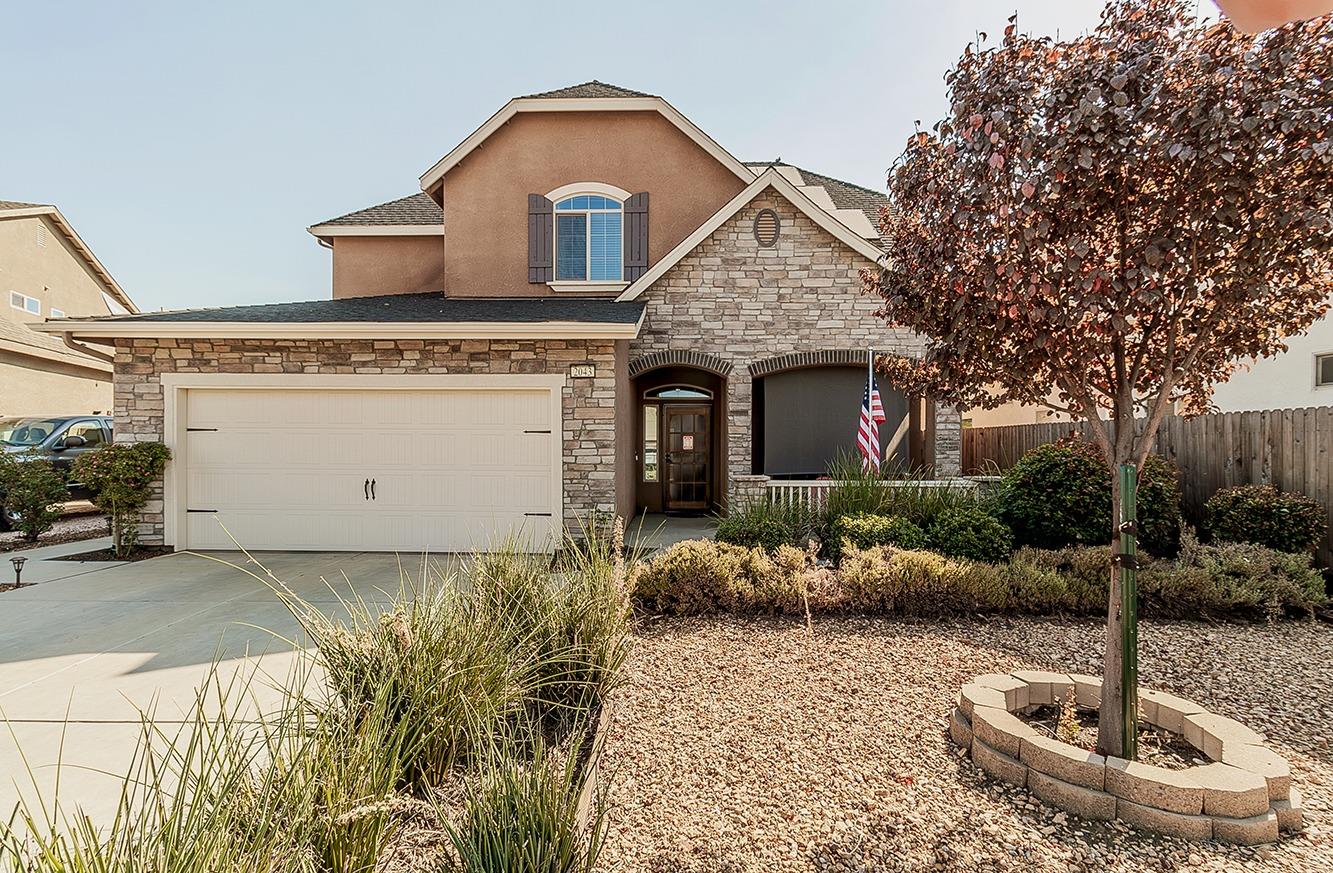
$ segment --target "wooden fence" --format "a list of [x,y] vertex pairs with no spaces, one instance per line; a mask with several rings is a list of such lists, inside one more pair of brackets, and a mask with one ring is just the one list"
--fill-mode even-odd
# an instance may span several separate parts
[[[1180,470],[1186,516],[1197,522],[1204,502],[1220,488],[1240,484],[1272,484],[1282,491],[1300,491],[1320,501],[1333,518],[1333,406],[1309,408],[1213,414],[1187,419],[1171,416],[1163,420],[1154,450],[1174,462]],[[993,464],[1004,470],[1011,466],[1028,450],[1076,432],[1090,439],[1092,424],[1045,423],[963,429],[963,472],[983,472]],[[1333,530],[1318,549],[1319,564],[1333,567]]]

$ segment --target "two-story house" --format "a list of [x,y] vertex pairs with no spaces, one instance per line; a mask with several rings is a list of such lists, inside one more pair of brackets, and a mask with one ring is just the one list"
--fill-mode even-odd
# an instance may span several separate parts
[[101,351],[69,346],[57,338],[31,329],[46,318],[83,317],[138,311],[132,301],[55,206],[0,199],[0,294],[5,295],[0,307],[0,416],[105,413],[112,409],[112,369],[111,356]]
[[[117,439],[164,440],[175,450],[159,503],[145,516],[146,537],[184,548],[229,548],[228,533],[250,548],[463,550],[517,531],[541,538],[593,512],[710,512],[776,478],[818,477],[838,450],[852,450],[870,349],[913,354],[920,340],[875,318],[876,301],[862,295],[859,274],[883,255],[875,224],[885,198],[873,191],[786,164],[740,161],[663,98],[595,82],[511,100],[421,176],[419,193],[316,224],[309,231],[332,252],[333,295],[325,300],[55,322],[44,329],[115,348]],[[959,467],[959,415],[884,384],[884,441],[900,460],[952,476]]]

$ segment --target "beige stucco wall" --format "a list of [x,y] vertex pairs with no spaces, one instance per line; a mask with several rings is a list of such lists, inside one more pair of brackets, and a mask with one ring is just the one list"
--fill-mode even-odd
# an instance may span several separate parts
[[385,236],[353,237],[333,237],[333,294],[335,298],[442,290],[444,286],[444,252],[442,236],[419,236],[389,237]]
[[550,293],[548,286],[527,284],[527,214],[529,193],[544,194],[566,184],[591,180],[616,186],[632,193],[649,192],[649,262],[656,262],[743,188],[743,182],[655,111],[614,112],[519,113],[443,177],[445,289],[453,296],[524,296]]
[[[46,218],[39,216],[5,219],[0,211],[0,303],[0,317],[13,321],[36,322],[48,317],[52,308],[60,309],[70,316],[106,315],[110,311],[102,295],[102,287],[57,227]],[[42,301],[41,315],[33,315],[10,306],[9,293],[13,289]],[[45,247],[37,244],[38,226],[46,226]]]
[[100,373],[51,361],[0,351],[0,416],[55,414],[109,413],[112,408],[111,373]]

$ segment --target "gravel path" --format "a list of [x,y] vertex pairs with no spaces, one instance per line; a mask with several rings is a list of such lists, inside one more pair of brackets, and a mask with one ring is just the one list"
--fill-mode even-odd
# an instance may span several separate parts
[[1144,623],[1141,632],[1143,685],[1172,690],[1267,733],[1273,746],[1288,757],[1307,806],[1307,830],[1272,847],[1250,849],[1160,839],[1118,825],[1087,822],[1043,806],[1022,791],[999,786],[981,776],[946,738],[947,717],[962,682],[978,673],[1035,666],[1096,673],[1105,631],[1096,622],[1044,620],[921,622],[853,618],[817,620],[813,639],[799,621],[726,619],[661,621],[641,628],[618,701],[607,753],[613,809],[603,869],[657,873],[766,873],[770,871],[990,870],[1328,870],[1333,868],[1333,755],[1328,703],[1333,687],[1333,627],[1299,622],[1265,626]]

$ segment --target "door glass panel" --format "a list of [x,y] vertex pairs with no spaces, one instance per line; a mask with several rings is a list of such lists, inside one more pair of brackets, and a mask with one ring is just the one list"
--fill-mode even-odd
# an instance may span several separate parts
[[658,456],[659,440],[659,407],[650,405],[643,408],[643,434],[642,461],[643,465],[642,476],[644,482],[659,482],[659,461]]

